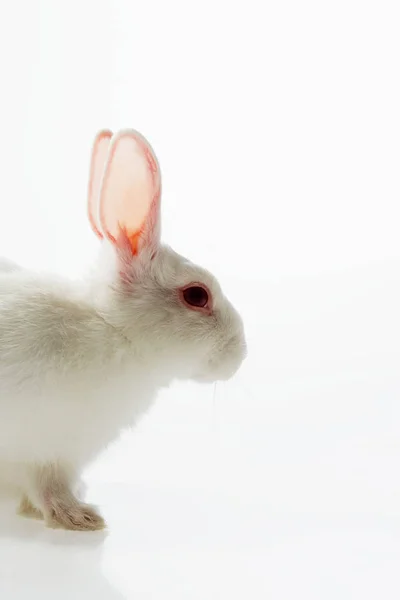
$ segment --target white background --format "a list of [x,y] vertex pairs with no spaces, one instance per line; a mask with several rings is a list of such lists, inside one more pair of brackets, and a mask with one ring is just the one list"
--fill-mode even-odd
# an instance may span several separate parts
[[89,497],[100,505],[109,525],[109,534],[75,534],[45,530],[42,524],[16,518],[10,505],[0,512],[0,596],[9,599],[213,599],[330,600],[399,598],[400,524],[400,322],[399,168],[400,162],[400,22],[396,0],[270,1],[105,0],[101,2],[28,0],[5,3],[0,17],[1,129],[0,252],[28,266],[56,270],[69,276],[81,274],[97,253],[97,241],[86,221],[86,191],[89,154],[93,136],[99,128],[135,127],[149,139],[158,154],[163,173],[163,236],[174,248],[213,270],[245,319],[250,357],[234,380],[217,388],[180,385],[161,396],[155,409],[88,471]]

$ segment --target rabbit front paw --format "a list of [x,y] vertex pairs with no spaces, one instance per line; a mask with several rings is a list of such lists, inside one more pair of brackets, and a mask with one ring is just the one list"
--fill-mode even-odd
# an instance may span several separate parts
[[98,513],[95,508],[87,504],[74,502],[70,504],[53,498],[51,507],[46,516],[46,526],[53,528],[61,528],[69,530],[82,531],[90,531],[101,530],[105,528],[105,521]]

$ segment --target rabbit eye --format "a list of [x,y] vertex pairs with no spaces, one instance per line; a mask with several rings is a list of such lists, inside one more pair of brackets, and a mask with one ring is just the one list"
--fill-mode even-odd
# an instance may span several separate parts
[[204,308],[208,303],[208,295],[207,291],[203,288],[199,286],[192,286],[183,291],[183,295],[186,302],[190,305],[196,307]]
[[193,284],[181,290],[181,297],[184,303],[190,308],[197,310],[210,311],[210,295],[207,289],[202,285],[197,284]]

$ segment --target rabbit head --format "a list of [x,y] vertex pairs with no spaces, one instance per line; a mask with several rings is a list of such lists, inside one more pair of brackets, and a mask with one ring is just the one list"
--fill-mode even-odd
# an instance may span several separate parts
[[212,274],[177,253],[160,240],[160,216],[161,176],[157,159],[149,143],[135,130],[125,130],[114,135],[108,130],[99,133],[93,146],[89,185],[88,204],[89,220],[96,235],[103,240],[103,254],[100,271],[103,275],[102,283],[97,287],[98,308],[107,322],[118,328],[133,345],[138,357],[167,365],[172,378],[189,378],[199,381],[209,382],[228,379],[237,371],[247,353],[242,320],[236,310],[224,295],[218,282]]

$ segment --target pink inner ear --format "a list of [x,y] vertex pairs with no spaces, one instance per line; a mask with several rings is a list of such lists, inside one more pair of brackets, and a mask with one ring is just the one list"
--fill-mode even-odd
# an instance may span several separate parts
[[107,236],[114,244],[119,244],[121,236],[128,240],[133,253],[137,253],[140,237],[146,224],[149,219],[153,220],[151,214],[158,205],[160,192],[160,175],[157,161],[148,144],[137,132],[127,131],[117,135],[113,141],[110,150],[100,195],[100,219],[101,225]]
[[88,217],[93,230],[99,238],[103,238],[99,220],[99,198],[100,188],[104,170],[106,163],[108,150],[112,136],[112,132],[108,130],[104,130],[99,132],[95,139],[93,146],[90,168],[89,184],[88,189]]

